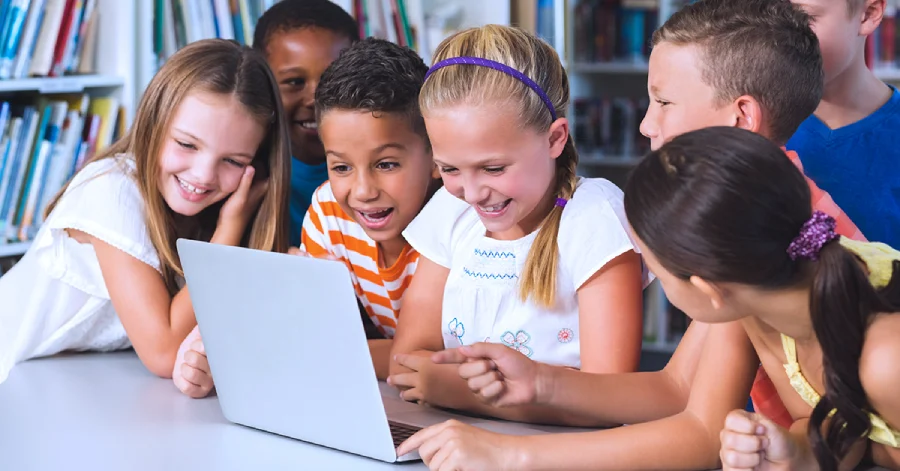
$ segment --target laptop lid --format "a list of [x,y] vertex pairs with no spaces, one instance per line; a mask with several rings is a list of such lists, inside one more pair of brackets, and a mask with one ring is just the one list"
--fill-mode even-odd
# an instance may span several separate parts
[[223,414],[229,421],[324,446],[389,462],[395,461],[396,455],[348,269],[342,262],[324,260],[179,239],[177,245],[188,288],[215,382]]

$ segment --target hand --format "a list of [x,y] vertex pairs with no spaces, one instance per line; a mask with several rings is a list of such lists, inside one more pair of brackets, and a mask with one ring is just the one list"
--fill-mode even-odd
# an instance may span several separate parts
[[789,431],[760,415],[740,410],[734,410],[726,417],[725,426],[720,434],[721,446],[720,456],[723,466],[723,471],[771,471],[792,469],[792,463],[798,454],[798,447]]
[[502,344],[486,343],[474,343],[476,344],[438,352],[432,356],[432,361],[437,364],[459,364],[458,372],[461,377],[466,380],[471,391],[483,402],[496,407],[503,407],[536,403],[544,395],[543,390],[549,389],[542,386],[547,380],[542,373],[541,364],[530,359],[517,351]]
[[502,470],[517,470],[522,468],[517,462],[522,458],[515,445],[515,437],[499,434],[461,423],[455,419],[420,430],[397,448],[398,457],[418,449],[425,464],[433,471]]
[[411,354],[398,354],[393,358],[398,364],[413,371],[391,375],[387,378],[386,382],[400,390],[400,397],[404,400],[411,402],[424,403],[426,398],[426,371],[428,367],[432,362],[428,357]]
[[255,168],[251,166],[246,166],[237,190],[229,196],[220,211],[218,225],[229,225],[243,232],[262,200],[268,188],[268,180],[253,182],[255,172]]
[[190,342],[188,349],[180,353],[175,365],[175,372],[172,379],[180,391],[192,398],[202,398],[208,396],[212,391],[214,384],[204,346],[198,334],[196,339]]
[[324,260],[339,261],[339,258],[329,253],[323,254],[316,257],[301,249],[297,247],[289,247],[287,254],[292,255],[304,257],[324,259]]

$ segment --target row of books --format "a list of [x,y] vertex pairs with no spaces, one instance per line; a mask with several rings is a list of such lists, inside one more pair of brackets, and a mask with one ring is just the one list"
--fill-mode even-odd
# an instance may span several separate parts
[[98,19],[97,0],[4,0],[0,6],[0,71],[0,79],[17,79],[32,76],[48,76],[53,77],[76,73],[86,74],[94,71],[97,39]]
[[417,50],[421,48],[423,40],[417,28],[410,20],[410,14],[406,0],[353,0],[352,13],[358,24],[360,37],[375,37],[383,39]]
[[691,320],[683,312],[676,308],[667,300],[658,282],[650,285],[644,292],[644,319],[643,340],[645,348],[649,345],[650,349],[662,353],[671,353],[683,336]]
[[[660,15],[660,0],[578,0],[573,11],[573,47],[572,56],[576,62],[584,63],[622,61],[631,62],[645,62],[649,54],[652,34],[664,20]],[[676,11],[689,2],[685,0],[661,0],[669,3],[670,11]]]
[[554,0],[514,0],[512,4],[512,16],[516,19],[514,25],[520,27],[537,35],[549,43],[553,44],[555,33],[555,15]]
[[639,156],[649,151],[649,140],[640,133],[640,124],[649,106],[649,98],[609,97],[595,97],[593,98],[579,98],[574,101],[573,132],[575,143],[581,154],[587,157],[585,161],[601,156],[605,158],[617,158]]
[[0,187],[0,244],[31,240],[43,220],[43,212],[50,200],[83,163],[124,133],[124,111],[115,97],[91,97],[85,94],[47,95],[18,101],[12,100],[0,102]]
[[154,0],[154,27],[153,31],[154,49],[157,59],[161,63],[185,45],[198,40],[213,38],[232,39],[242,44],[251,45],[257,20],[266,10],[275,4],[278,0]]

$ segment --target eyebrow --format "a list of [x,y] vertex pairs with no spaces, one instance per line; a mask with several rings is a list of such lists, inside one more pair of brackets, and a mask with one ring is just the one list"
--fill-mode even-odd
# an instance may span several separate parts
[[293,66],[295,67],[291,67],[283,68],[278,70],[278,74],[287,74],[302,73],[307,71],[302,67],[298,66]]
[[[372,150],[371,154],[376,154],[382,152],[387,149],[406,150],[406,146],[399,143],[386,143]],[[339,158],[344,158],[345,154],[331,150],[326,150],[326,155],[332,155]]]
[[[178,128],[173,128],[175,132],[182,134],[191,139],[197,142],[202,145],[205,145],[204,141],[191,133],[182,129]],[[227,155],[234,157],[242,157],[248,159],[252,161],[256,156],[242,152],[234,152]]]
[[[505,162],[506,158],[497,156],[488,158],[475,163],[471,166],[478,167],[485,167],[492,166],[509,165]],[[434,163],[442,167],[454,167],[453,165],[449,165],[444,163],[438,159],[433,159]]]

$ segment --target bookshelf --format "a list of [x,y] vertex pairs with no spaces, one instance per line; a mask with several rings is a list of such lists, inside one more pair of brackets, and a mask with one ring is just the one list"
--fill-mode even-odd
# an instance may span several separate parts
[[130,30],[134,25],[133,10],[120,0],[10,0],[0,4],[0,110],[0,265],[8,268],[27,251],[42,221],[41,213],[49,200],[82,162],[114,140],[129,121],[133,107],[131,46]]

